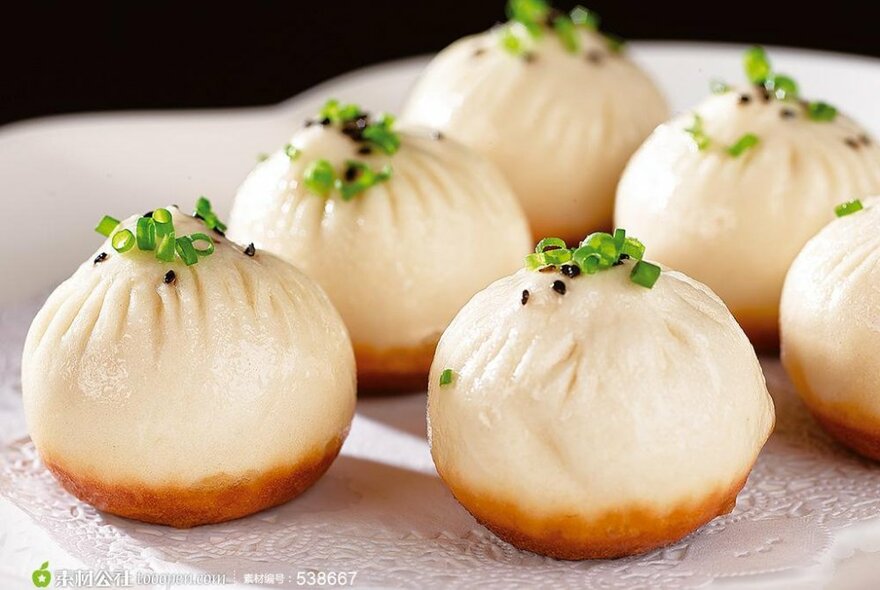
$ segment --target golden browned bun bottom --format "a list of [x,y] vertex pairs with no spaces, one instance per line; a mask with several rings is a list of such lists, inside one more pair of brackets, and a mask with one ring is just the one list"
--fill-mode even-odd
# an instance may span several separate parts
[[59,459],[42,456],[43,462],[68,492],[98,509],[115,515],[149,523],[166,525],[178,528],[189,528],[200,525],[218,523],[243,517],[285,503],[304,491],[323,475],[338,454],[343,441],[339,438],[329,443],[324,450],[295,465],[280,467],[239,477],[222,474],[206,478],[191,486],[173,486],[155,487],[136,482],[129,484],[108,484],[88,475],[84,475],[65,467]]
[[777,310],[760,312],[753,310],[730,310],[748,337],[756,351],[760,353],[774,354],[779,351],[779,323]]
[[820,400],[807,384],[801,366],[783,352],[782,361],[795,388],[808,409],[823,429],[839,442],[852,450],[872,460],[880,461],[880,422],[873,420],[859,408],[851,404],[842,404],[830,405]]
[[354,344],[358,381],[358,393],[371,395],[387,393],[404,393],[424,390],[427,388],[428,374],[439,337],[416,346],[379,349],[363,344]]
[[714,490],[698,499],[681,504],[670,510],[661,512],[654,507],[635,504],[621,507],[589,519],[576,515],[541,516],[525,511],[514,503],[496,500],[483,494],[474,493],[444,478],[456,498],[479,522],[505,541],[521,549],[562,560],[607,559],[635,555],[674,543],[718,516],[729,513],[735,506],[736,496],[746,483],[747,475],[727,487]]

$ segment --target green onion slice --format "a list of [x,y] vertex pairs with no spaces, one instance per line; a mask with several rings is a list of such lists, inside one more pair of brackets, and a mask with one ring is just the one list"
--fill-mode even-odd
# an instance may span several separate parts
[[198,255],[192,244],[192,241],[189,237],[186,236],[176,239],[176,250],[178,254],[188,267],[198,262]]
[[307,190],[319,196],[326,197],[333,188],[336,180],[336,173],[329,161],[322,159],[311,162],[304,171],[304,183]]
[[859,211],[863,209],[863,205],[861,201],[856,199],[837,205],[835,208],[835,213],[837,217],[843,217]]
[[711,143],[711,140],[705,131],[702,117],[695,112],[693,116],[694,117],[692,125],[684,129],[684,131],[691,135],[699,151],[703,151],[708,148]]
[[630,275],[632,282],[647,288],[652,288],[658,279],[661,273],[660,267],[640,259],[634,266]]
[[156,258],[165,262],[171,262],[174,260],[176,251],[176,244],[175,233],[173,229],[165,233],[157,236]]
[[807,110],[809,119],[819,122],[829,122],[834,120],[837,115],[837,109],[833,106],[827,103],[819,101],[808,103]]
[[559,249],[549,250],[543,253],[544,259],[547,264],[558,265],[564,264],[570,261],[572,257],[571,249],[565,248],[561,248]]
[[127,228],[115,233],[111,239],[112,246],[117,252],[122,253],[129,251],[135,245],[136,241],[134,234]]
[[557,248],[567,248],[567,244],[561,238],[555,237],[547,237],[539,241],[535,249],[535,253],[542,253],[548,249]]
[[645,247],[637,238],[626,238],[624,244],[621,249],[621,253],[626,255],[631,258],[636,260],[640,260],[644,257]]
[[525,257],[525,267],[529,270],[535,270],[548,265],[543,253],[531,253]]
[[747,78],[751,83],[761,85],[767,80],[771,73],[771,66],[765,50],[759,46],[754,46],[745,51],[743,58],[743,65]]
[[[189,237],[193,248],[199,256],[207,256],[213,254],[215,250],[215,245],[213,240],[210,236],[203,233],[193,233]],[[201,247],[197,246],[201,241],[207,245]]]
[[136,237],[139,250],[146,251],[151,251],[155,249],[156,245],[156,229],[154,220],[150,217],[142,217],[138,219],[136,230]]
[[110,216],[105,215],[99,222],[95,228],[95,231],[104,236],[108,238],[111,234],[118,226],[120,222],[116,219]]
[[797,98],[799,93],[798,87],[795,81],[790,77],[779,74],[772,74],[765,80],[764,85],[767,91],[771,92],[778,100],[792,100]]
[[295,161],[301,154],[301,150],[289,143],[284,146],[284,151],[285,153],[291,161]]
[[441,373],[439,380],[439,385],[442,386],[450,385],[453,382],[454,376],[453,370],[449,368],[445,368]]
[[557,16],[553,21],[553,27],[562,44],[567,51],[571,53],[575,53],[579,51],[580,47],[580,40],[577,34],[575,25],[570,17],[566,15]]
[[747,133],[742,136],[732,145],[728,147],[726,151],[733,157],[738,157],[748,150],[759,144],[759,139],[754,133]]

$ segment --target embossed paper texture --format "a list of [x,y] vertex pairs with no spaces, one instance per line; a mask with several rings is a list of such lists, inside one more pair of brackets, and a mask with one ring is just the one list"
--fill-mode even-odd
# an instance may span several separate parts
[[477,524],[455,501],[436,475],[425,438],[425,394],[360,400],[354,425],[341,455],[323,479],[302,496],[281,507],[230,523],[180,530],[144,524],[103,514],[66,493],[42,466],[31,442],[26,437],[20,402],[20,356],[26,329],[38,306],[34,303],[7,308],[0,313],[0,497],[21,509],[63,549],[90,567],[160,572],[199,571],[232,575],[241,584],[246,573],[283,573],[294,576],[304,570],[357,571],[356,586],[415,588],[445,587],[482,588],[590,587],[595,588],[699,588],[721,578],[774,573],[795,576],[829,562],[835,537],[852,525],[880,524],[880,469],[842,449],[821,432],[798,400],[776,359],[761,360],[777,407],[777,425],[733,511],[675,545],[637,557],[611,561],[575,562],[557,561],[514,549]]

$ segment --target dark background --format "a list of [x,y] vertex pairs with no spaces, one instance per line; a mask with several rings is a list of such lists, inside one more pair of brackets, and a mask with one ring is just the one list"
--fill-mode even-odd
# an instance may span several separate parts
[[[486,29],[503,18],[504,0],[431,0],[352,2],[253,1],[229,4],[139,4],[126,0],[100,7],[81,2],[30,3],[0,18],[0,63],[2,67],[0,124],[34,116],[77,111],[254,105],[277,102],[333,76],[375,62],[436,51],[460,36]],[[693,39],[799,46],[880,56],[880,28],[873,2],[803,3],[714,1],[694,2],[618,0],[592,0],[584,3],[602,16],[604,29],[630,39]],[[571,8],[576,2],[557,2],[558,7]]]

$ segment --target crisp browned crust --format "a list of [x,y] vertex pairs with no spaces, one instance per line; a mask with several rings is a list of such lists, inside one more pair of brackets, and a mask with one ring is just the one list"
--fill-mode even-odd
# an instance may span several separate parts
[[457,499],[477,520],[502,539],[519,548],[558,559],[572,560],[617,558],[641,553],[676,542],[718,516],[728,513],[734,508],[737,495],[746,482],[747,476],[735,480],[731,485],[711,491],[700,497],[663,511],[649,505],[628,505],[587,519],[579,514],[540,515],[524,510],[515,503],[500,501],[458,485],[444,478]]
[[777,353],[779,349],[779,328],[778,309],[770,310],[763,312],[759,312],[752,310],[740,310],[730,309],[735,318],[749,338],[758,353]]
[[278,467],[268,471],[251,473],[241,476],[222,474],[206,478],[194,485],[185,487],[175,486],[155,487],[136,482],[128,484],[108,484],[95,477],[66,468],[61,459],[41,454],[44,463],[66,490],[81,500],[109,513],[145,522],[183,528],[226,521],[246,516],[291,500],[309,487],[328,469],[340,450],[343,440],[339,438],[329,443],[325,449],[294,465]]
[[862,455],[873,460],[880,461],[880,422],[853,404],[827,404],[813,392],[807,384],[801,365],[783,351],[782,361],[795,387],[805,404],[822,428],[842,444]]
[[367,345],[356,343],[354,345],[358,376],[358,393],[375,394],[412,392],[427,389],[427,378],[439,337],[438,337],[412,347],[403,347],[379,349]]

